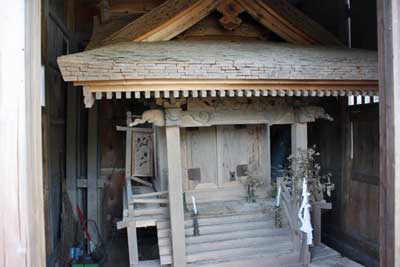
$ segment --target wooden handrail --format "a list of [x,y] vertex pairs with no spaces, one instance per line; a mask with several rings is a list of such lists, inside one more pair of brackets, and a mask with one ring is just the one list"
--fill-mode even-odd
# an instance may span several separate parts
[[277,188],[281,190],[280,194],[281,202],[283,208],[285,212],[288,222],[290,228],[292,241],[295,245],[295,249],[299,251],[299,263],[304,266],[308,266],[311,260],[310,253],[309,245],[307,245],[307,235],[300,231],[300,223],[298,218],[298,214],[300,207],[301,196],[294,190],[290,190],[284,183],[282,178],[277,178]]

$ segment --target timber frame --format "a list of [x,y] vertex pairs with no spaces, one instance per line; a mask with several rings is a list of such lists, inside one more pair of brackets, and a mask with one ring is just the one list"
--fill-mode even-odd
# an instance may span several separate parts
[[[6,106],[0,106],[1,124],[4,117],[13,122],[17,121],[17,114],[26,117],[26,122],[19,121],[18,133],[15,124],[7,124],[1,131],[1,141],[6,146],[1,146],[6,158],[16,154],[16,142],[9,142],[18,134],[29,141],[18,140],[19,149],[29,152],[26,157],[29,162],[29,172],[19,172],[19,177],[15,172],[20,168],[25,169],[27,162],[23,161],[24,165],[15,166],[11,161],[2,161],[0,165],[2,171],[7,170],[12,171],[10,179],[1,179],[2,184],[1,189],[7,189],[6,194],[0,194],[3,197],[8,196],[11,188],[14,196],[21,197],[22,201],[19,207],[0,205],[1,215],[7,214],[8,222],[7,227],[1,224],[4,241],[0,246],[6,244],[13,244],[5,249],[0,248],[0,258],[6,259],[5,266],[45,266],[43,222],[43,204],[41,184],[41,170],[40,125],[39,92],[40,48],[39,38],[40,34],[40,1],[32,0],[30,1],[13,1],[11,5],[6,5],[1,12],[10,15],[2,17],[18,19],[19,24],[26,23],[26,29],[31,29],[26,35],[26,40],[22,37],[18,40],[10,38],[5,33],[4,43],[9,44],[8,49],[17,50],[21,44],[21,40],[26,43],[30,54],[25,59],[32,64],[25,65],[22,59],[15,63],[20,73],[25,68],[28,75],[24,90],[21,84],[10,86],[5,81],[9,78],[8,74],[12,69],[9,65],[1,70],[6,70],[1,76],[1,84],[0,89],[2,100],[20,100],[18,107],[25,111],[18,113],[13,109],[9,111],[2,108]],[[399,176],[397,168],[399,164],[398,156],[400,147],[398,135],[399,129],[399,84],[399,60],[400,28],[398,21],[400,14],[400,6],[397,0],[378,0],[378,11],[380,67],[379,73],[380,85],[380,123],[381,149],[380,153],[381,163],[381,212],[380,216],[381,238],[380,246],[381,252],[380,267],[393,267],[399,265],[399,216],[398,212],[400,203],[398,186]],[[9,50],[1,56],[0,62],[15,62],[15,58],[10,61],[6,60]],[[15,231],[10,231],[10,226],[20,226],[20,235],[14,235]],[[10,187],[9,181],[13,182],[18,180],[23,187]],[[0,203],[14,203],[7,198]],[[25,244],[26,246],[16,248],[14,244]],[[13,219],[21,223],[14,224],[8,223]],[[21,16],[20,7],[27,12]],[[26,187],[33,189],[27,192]],[[12,34],[16,33],[16,26]],[[29,144],[34,145],[28,148]]]
[[[79,54],[62,57],[58,60],[64,79],[83,87],[86,108],[93,106],[95,100],[117,98],[155,98],[158,103],[169,100],[162,113],[152,110],[145,112],[140,122],[132,122],[132,126],[147,120],[165,128],[168,169],[168,199],[156,200],[161,204],[168,204],[172,249],[170,262],[177,266],[186,266],[182,178],[182,167],[180,145],[180,128],[191,127],[207,127],[215,125],[254,124],[275,124],[292,123],[293,144],[306,148],[307,122],[330,117],[316,107],[306,107],[310,110],[276,110],[284,118],[275,122],[274,110],[258,111],[249,114],[238,108],[238,114],[230,110],[226,112],[215,110],[210,112],[183,110],[178,104],[199,97],[203,99],[250,98],[273,96],[282,97],[372,95],[377,95],[377,58],[375,53],[334,47],[305,47],[300,45],[340,45],[335,38],[294,9],[274,0],[260,1],[233,0],[229,1],[167,0],[165,3],[102,40],[99,47]],[[173,39],[215,10],[223,14],[220,22],[224,28],[233,29],[241,24],[239,14],[245,11],[267,28],[285,40],[297,45],[280,44],[232,43],[227,44],[176,42],[160,42]],[[131,267],[138,263],[136,233],[137,221],[133,219],[122,223],[128,230]],[[146,185],[146,181],[138,177],[132,177],[128,170],[126,176],[127,206],[137,203],[155,203],[154,200],[135,198],[130,187],[133,180]],[[308,246],[303,247],[301,257],[306,265],[309,261]],[[135,211],[128,208],[127,216],[135,216]],[[291,56],[287,58],[281,58],[285,51]]]

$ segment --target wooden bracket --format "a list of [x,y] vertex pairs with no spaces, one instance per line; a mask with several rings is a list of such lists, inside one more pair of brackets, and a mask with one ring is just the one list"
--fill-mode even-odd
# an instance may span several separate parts
[[94,95],[93,94],[90,90],[89,87],[85,86],[83,87],[84,103],[86,108],[90,108],[94,105],[95,99]]
[[241,25],[242,21],[239,17],[240,14],[245,11],[243,7],[234,0],[226,0],[219,4],[216,9],[223,15],[223,16],[219,21],[224,28],[231,31],[236,29]]

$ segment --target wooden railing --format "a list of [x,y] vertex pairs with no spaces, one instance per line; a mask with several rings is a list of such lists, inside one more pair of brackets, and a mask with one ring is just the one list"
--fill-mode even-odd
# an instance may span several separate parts
[[301,202],[301,195],[295,191],[285,185],[282,178],[277,178],[277,188],[281,190],[280,193],[280,202],[287,219],[290,228],[292,241],[295,245],[295,249],[299,251],[299,263],[304,266],[308,266],[311,260],[310,253],[310,249],[307,243],[307,238],[306,234],[300,231],[300,222],[298,216],[299,211]]

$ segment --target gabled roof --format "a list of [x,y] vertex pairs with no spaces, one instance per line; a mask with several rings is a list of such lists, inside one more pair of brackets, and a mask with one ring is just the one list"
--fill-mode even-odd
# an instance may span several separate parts
[[[253,18],[288,42],[297,44],[312,45],[318,44],[323,45],[339,45],[340,43],[335,37],[324,29],[317,23],[312,20],[285,0],[167,0],[163,4],[138,18],[121,29],[116,31],[102,41],[100,45],[107,45],[131,41],[163,41],[170,40],[200,21],[201,20],[215,10],[229,10],[230,6],[239,10],[238,12],[248,12]],[[224,5],[229,8],[223,8]]]
[[302,46],[280,43],[254,42],[190,42],[170,41],[168,42],[132,42],[122,43],[71,55],[60,57],[58,61],[64,80],[83,86],[86,106],[90,107],[96,99],[101,99],[103,93],[110,99],[114,93],[116,98],[121,98],[123,92],[129,99],[133,93],[136,98],[160,97],[162,92],[164,97],[169,97],[171,91],[175,98],[183,97],[232,96],[253,96],[307,96],[354,95],[373,95],[377,93],[377,52],[336,47]]
[[190,42],[170,41],[168,42],[153,42],[149,43],[135,42],[122,43],[75,54],[59,57],[58,62],[65,81],[73,81],[118,80],[143,79],[247,79],[310,80],[377,80],[377,52],[339,47],[307,46],[298,46],[285,43],[261,42],[232,42],[210,41]]

